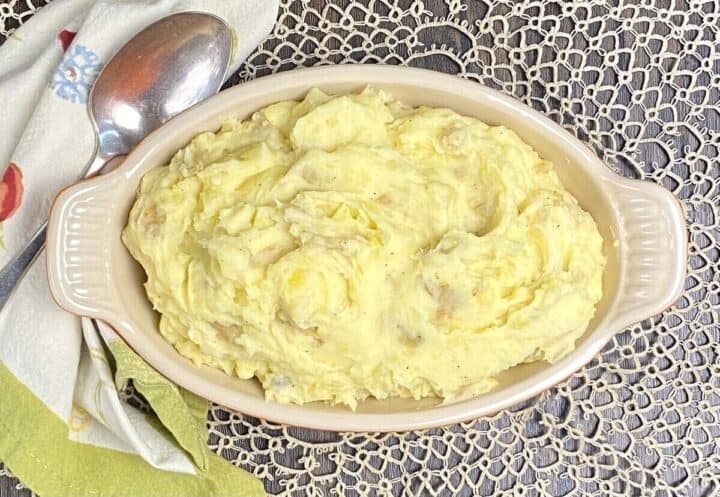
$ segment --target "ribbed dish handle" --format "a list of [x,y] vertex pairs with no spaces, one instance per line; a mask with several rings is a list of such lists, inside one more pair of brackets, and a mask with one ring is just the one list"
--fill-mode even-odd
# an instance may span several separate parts
[[684,212],[680,203],[672,194],[657,184],[634,180],[618,181],[607,182],[615,207],[620,217],[618,238],[621,269],[618,298],[610,314],[611,329],[616,331],[661,312],[672,305],[680,296],[683,291],[687,264],[687,236]]
[[100,318],[106,318],[111,314],[116,296],[111,268],[111,251],[110,240],[120,234],[111,232],[111,218],[116,207],[113,191],[122,179],[121,175],[110,175],[113,177],[95,178],[84,181],[70,187],[59,194],[52,209],[48,224],[47,245],[48,279],[52,294],[59,306],[68,311],[77,315]]

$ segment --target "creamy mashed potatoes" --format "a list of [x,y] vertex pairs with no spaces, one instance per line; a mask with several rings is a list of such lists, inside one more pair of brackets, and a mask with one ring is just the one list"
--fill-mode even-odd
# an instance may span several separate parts
[[406,107],[386,93],[367,88],[363,93],[333,97],[313,89],[302,102],[288,101],[269,106],[244,121],[227,121],[217,133],[202,133],[173,157],[169,165],[146,173],[122,239],[147,273],[147,295],[161,315],[160,332],[184,356],[243,378],[258,377],[269,400],[300,403],[319,400],[354,405],[363,398],[438,396],[447,400],[469,397],[492,389],[496,374],[516,364],[538,360],[556,361],[572,350],[576,339],[584,332],[600,298],[604,260],[601,237],[592,218],[563,187],[551,166],[507,128],[490,126],[446,109]]

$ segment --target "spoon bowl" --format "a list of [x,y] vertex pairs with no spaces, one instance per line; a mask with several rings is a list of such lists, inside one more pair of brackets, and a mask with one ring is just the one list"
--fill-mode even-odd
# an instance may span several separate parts
[[[90,93],[89,112],[97,133],[97,163],[118,155],[125,155],[148,134],[175,115],[216,93],[223,83],[232,53],[232,33],[222,20],[209,14],[190,12],[175,14],[164,18],[145,28],[120,49],[100,73]],[[88,173],[94,172],[97,168],[90,166]]]

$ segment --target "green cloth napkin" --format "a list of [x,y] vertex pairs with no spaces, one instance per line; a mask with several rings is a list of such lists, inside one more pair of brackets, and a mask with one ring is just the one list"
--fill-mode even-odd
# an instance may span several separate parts
[[235,496],[264,496],[264,490],[260,481],[239,470],[220,457],[209,452],[206,445],[207,431],[205,425],[207,401],[175,386],[149,367],[120,340],[111,343],[110,348],[117,365],[115,379],[120,386],[132,377],[137,390],[143,394],[166,429],[164,435],[176,441],[195,461],[197,471],[195,475],[176,473],[154,468],[138,455],[69,440],[68,427],[62,419],[52,412],[4,366],[0,364],[0,430],[0,457],[11,470],[37,494],[43,496],[164,497]]

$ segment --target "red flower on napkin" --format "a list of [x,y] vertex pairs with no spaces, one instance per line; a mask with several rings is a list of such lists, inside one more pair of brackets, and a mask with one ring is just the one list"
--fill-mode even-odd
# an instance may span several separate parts
[[20,205],[22,200],[23,191],[22,174],[19,168],[14,163],[10,163],[7,168],[0,182],[0,221],[4,221],[13,215]]
[[58,38],[60,42],[63,52],[66,51],[69,46],[77,33],[67,30],[63,30],[58,34]]

